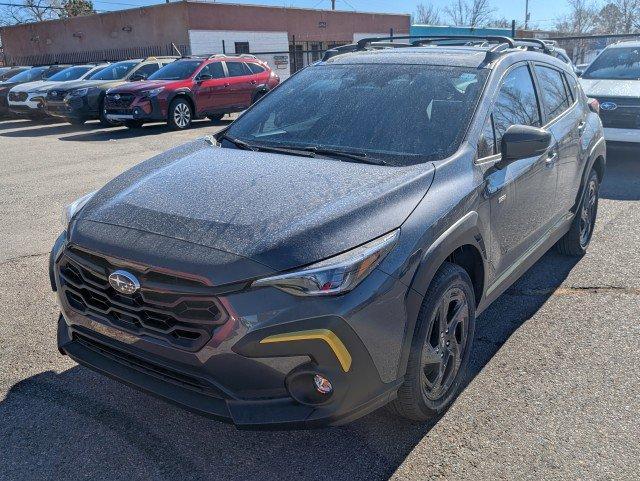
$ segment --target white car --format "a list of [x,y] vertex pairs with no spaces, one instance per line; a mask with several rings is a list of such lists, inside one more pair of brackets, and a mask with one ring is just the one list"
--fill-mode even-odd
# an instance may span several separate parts
[[600,54],[588,67],[580,79],[583,89],[587,96],[597,99],[600,105],[600,114],[604,128],[605,139],[610,142],[619,142],[640,144],[640,41],[617,43],[606,48]]
[[71,66],[59,72],[45,80],[24,83],[17,85],[10,90],[8,96],[8,104],[9,110],[15,114],[22,115],[42,114],[41,110],[43,106],[42,101],[49,89],[54,88],[65,82],[77,80],[84,80],[89,78],[94,74],[106,67],[108,63],[91,64]]

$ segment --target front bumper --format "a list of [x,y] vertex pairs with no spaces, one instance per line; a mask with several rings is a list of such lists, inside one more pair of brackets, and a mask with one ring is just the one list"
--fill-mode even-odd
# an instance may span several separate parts
[[[344,424],[374,410],[393,399],[402,379],[397,377],[399,353],[404,335],[406,295],[410,295],[403,284],[376,270],[352,292],[332,299],[299,299],[273,288],[251,289],[242,288],[216,294],[230,316],[224,324],[216,326],[207,342],[190,349],[166,343],[161,337],[132,334],[93,312],[83,312],[70,304],[65,294],[67,286],[58,266],[64,261],[65,239],[61,236],[53,250],[50,265],[52,288],[57,291],[62,313],[58,322],[58,348],[79,363],[104,374],[198,413],[232,423],[241,428],[304,428]],[[314,397],[313,376],[316,372],[324,376],[333,384],[333,393],[327,397]]]
[[31,98],[24,102],[9,102],[9,110],[13,113],[19,116],[30,116],[28,117],[37,116],[46,116],[44,109],[44,98]]
[[157,98],[144,98],[135,98],[132,103],[125,107],[117,105],[110,105],[108,97],[105,103],[105,108],[106,118],[111,121],[125,121],[129,120],[144,121],[165,121],[167,116],[167,108],[162,106],[167,102],[160,103]]
[[44,108],[45,112],[49,115],[55,117],[67,119],[90,120],[99,118],[99,113],[97,107],[93,107],[87,97],[75,97],[68,100],[46,100]]
[[632,129],[612,128],[604,127],[604,136],[606,141],[611,142],[620,142],[629,143],[640,144],[640,129]]

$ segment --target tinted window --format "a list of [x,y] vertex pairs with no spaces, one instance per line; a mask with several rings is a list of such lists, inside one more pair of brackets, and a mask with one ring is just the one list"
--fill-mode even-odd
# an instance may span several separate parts
[[502,83],[496,103],[493,112],[493,117],[496,139],[496,146],[499,153],[500,150],[500,141],[503,134],[510,125],[521,125],[540,126],[541,124],[537,98],[530,72],[528,67],[523,65],[514,69],[509,72]]
[[247,72],[244,67],[243,62],[226,62],[229,74],[230,77],[239,76],[249,75],[251,73],[247,73]]
[[224,70],[221,62],[214,62],[207,65],[200,71],[199,75],[211,75],[213,79],[225,78]]
[[36,67],[22,72],[8,79],[7,82],[28,82],[41,79],[42,75],[46,71],[48,67]]
[[27,69],[19,68],[10,68],[5,72],[1,74],[0,75],[0,81],[4,81],[26,70]]
[[106,67],[102,70],[95,74],[90,77],[91,80],[117,80],[122,79],[140,62],[136,61],[125,61],[112,64]]
[[493,116],[489,115],[485,122],[478,144],[477,155],[478,159],[490,156],[495,154],[495,136],[492,117]]
[[48,79],[51,81],[67,81],[74,80],[78,79],[88,72],[93,67],[87,66],[80,66],[76,67],[71,67],[63,70],[53,75]]
[[617,47],[615,48],[606,49],[589,65],[582,78],[593,79],[631,79],[635,80],[640,79],[640,47]]
[[572,75],[565,75],[565,79],[569,88],[571,94],[574,101],[578,99],[580,95],[581,91],[579,87],[578,82],[576,77]]
[[257,64],[253,63],[246,63],[248,64],[244,64],[250,69],[253,74],[257,74],[265,71],[265,68]]
[[257,145],[300,147],[316,146],[360,153],[385,160],[392,165],[408,165],[443,158],[455,152],[465,134],[487,74],[485,70],[454,67],[415,65],[390,65],[317,65],[308,67],[286,81],[231,125],[229,135]]
[[66,69],[68,67],[51,67],[44,72],[42,76],[42,79],[48,80],[49,79],[56,74]]
[[192,76],[193,74],[202,62],[199,60],[183,60],[168,64],[148,77],[149,80],[177,80],[186,79]]
[[551,68],[536,65],[535,69],[538,79],[546,116],[546,121],[549,122],[556,118],[566,110],[570,106],[571,102],[569,98],[563,81],[561,72]]
[[135,75],[142,75],[146,78],[147,78],[152,74],[158,71],[159,67],[157,63],[151,63],[142,66],[132,74]]

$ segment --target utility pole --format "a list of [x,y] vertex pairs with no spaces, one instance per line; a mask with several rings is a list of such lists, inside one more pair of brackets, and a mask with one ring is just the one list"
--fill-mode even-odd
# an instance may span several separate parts
[[336,8],[336,0],[331,0],[332,6],[332,10],[335,10]]
[[529,12],[529,0],[525,0],[525,17],[524,30],[528,30],[528,23],[530,15]]

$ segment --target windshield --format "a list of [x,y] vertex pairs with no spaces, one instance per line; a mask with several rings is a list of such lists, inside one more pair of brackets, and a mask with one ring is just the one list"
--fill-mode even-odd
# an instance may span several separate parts
[[179,80],[186,79],[192,76],[195,71],[202,62],[199,60],[183,60],[181,61],[173,62],[160,69],[148,77],[148,80]]
[[640,79],[640,47],[618,47],[614,48],[606,49],[589,65],[582,78],[591,79]]
[[75,67],[70,67],[63,70],[51,76],[48,80],[53,81],[59,81],[63,82],[65,81],[76,80],[83,76],[86,73],[94,67],[88,66],[79,66]]
[[90,80],[119,80],[124,78],[139,62],[137,61],[126,61],[113,64],[106,67],[90,77]]
[[36,67],[24,71],[8,79],[7,82],[28,82],[40,79],[42,74],[48,67]]
[[319,65],[306,68],[289,79],[231,125],[226,136],[254,146],[335,149],[345,152],[365,154],[370,157],[380,159],[391,165],[408,165],[447,157],[456,151],[464,135],[487,76],[486,70],[478,69],[438,66],[381,64],[377,65]]

